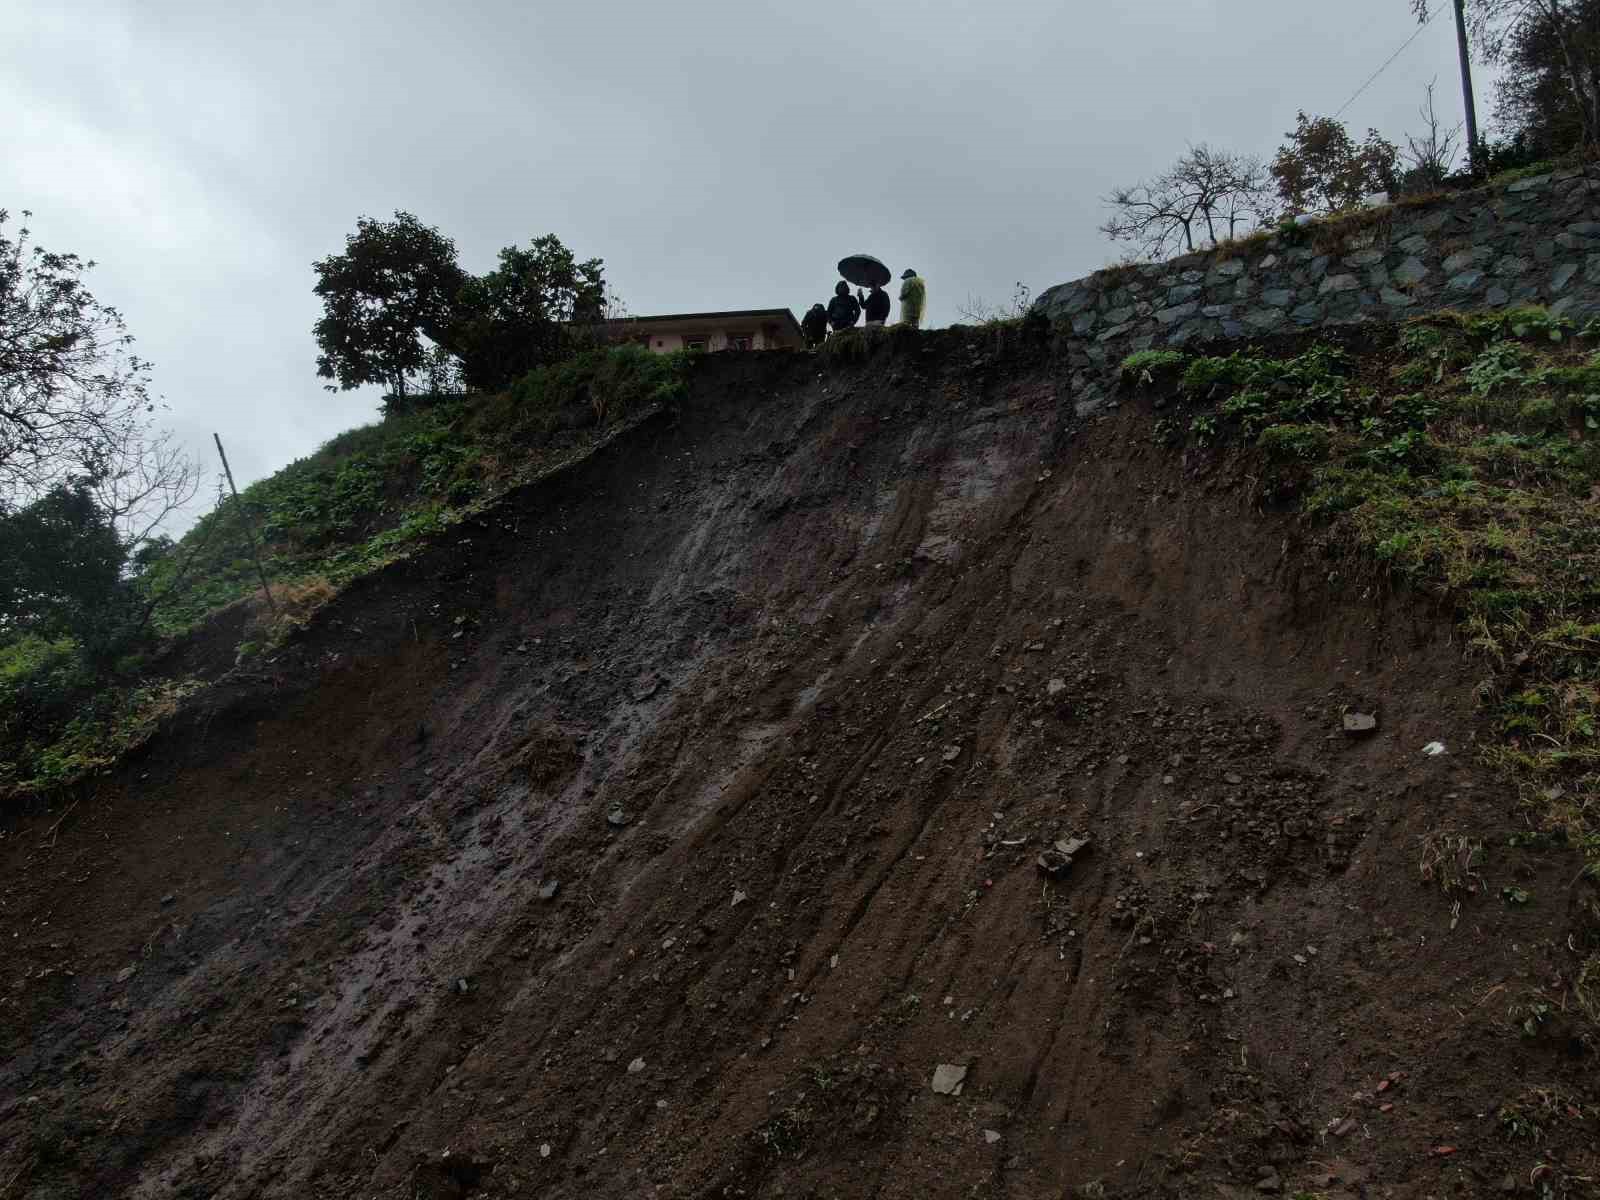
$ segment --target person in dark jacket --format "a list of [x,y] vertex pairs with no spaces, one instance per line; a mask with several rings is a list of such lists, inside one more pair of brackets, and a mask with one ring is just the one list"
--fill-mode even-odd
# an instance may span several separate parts
[[822,304],[816,303],[807,311],[800,325],[808,347],[815,348],[826,339],[828,324],[827,312]]
[[841,280],[836,286],[834,296],[827,307],[827,317],[834,332],[839,332],[853,327],[859,318],[861,307],[857,299],[849,294],[849,286]]
[[881,286],[874,284],[869,294],[863,294],[858,288],[857,296],[862,305],[866,325],[884,325],[889,314],[891,306],[890,298]]

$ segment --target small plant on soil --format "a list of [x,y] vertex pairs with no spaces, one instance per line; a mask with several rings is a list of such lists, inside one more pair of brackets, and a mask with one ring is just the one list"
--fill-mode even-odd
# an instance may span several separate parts
[[1268,427],[1259,434],[1257,444],[1267,457],[1276,461],[1316,462],[1326,458],[1330,450],[1331,438],[1328,429],[1322,425],[1282,424]]
[[1528,999],[1510,1006],[1507,1011],[1508,1018],[1524,1039],[1533,1039],[1539,1036],[1555,1009],[1540,993],[1533,993]]
[[1496,1113],[1501,1132],[1507,1140],[1539,1142],[1551,1131],[1563,1125],[1583,1127],[1593,1120],[1595,1113],[1592,1107],[1584,1103],[1581,1097],[1557,1086],[1534,1086],[1526,1089],[1514,1100],[1501,1105]]
[[1479,397],[1487,397],[1502,389],[1526,382],[1528,378],[1528,367],[1532,357],[1528,349],[1511,342],[1496,342],[1483,350],[1464,372],[1472,395]]
[[1478,893],[1484,890],[1485,884],[1479,869],[1486,859],[1482,840],[1459,832],[1440,830],[1423,836],[1419,864],[1419,873],[1422,881],[1437,885],[1447,897],[1454,898]]
[[1150,349],[1129,354],[1121,363],[1120,372],[1122,381],[1126,384],[1154,384],[1161,380],[1175,378],[1185,363],[1185,356],[1179,351]]

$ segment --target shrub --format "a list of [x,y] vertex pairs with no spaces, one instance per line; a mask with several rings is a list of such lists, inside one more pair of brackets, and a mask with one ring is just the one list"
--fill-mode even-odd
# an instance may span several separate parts
[[1189,362],[1182,379],[1182,386],[1185,391],[1199,398],[1227,394],[1249,382],[1261,364],[1241,351],[1225,357],[1199,357]]
[[1129,354],[1121,363],[1120,373],[1122,382],[1127,385],[1141,384],[1153,384],[1161,380],[1170,380],[1176,378],[1185,361],[1185,357],[1181,352],[1170,350],[1158,350],[1150,349]]
[[67,717],[93,692],[96,676],[77,641],[69,637],[50,639],[27,635],[0,647],[0,737],[8,742]]
[[1600,353],[1590,357],[1588,361],[1577,365],[1551,367],[1539,372],[1538,382],[1568,392],[1581,392],[1594,396],[1600,396]]
[[1410,429],[1423,429],[1440,415],[1441,407],[1437,401],[1425,393],[1419,392],[1400,395],[1392,400],[1385,417],[1391,424]]
[[1318,461],[1328,457],[1331,439],[1327,428],[1320,425],[1282,424],[1269,427],[1261,431],[1257,444],[1274,461]]
[[1270,397],[1262,391],[1246,390],[1231,397],[1222,404],[1219,411],[1224,416],[1237,422],[1244,436],[1252,436],[1269,418]]
[[1493,343],[1481,352],[1466,369],[1465,377],[1473,394],[1480,397],[1486,397],[1503,388],[1527,381],[1528,375],[1529,351],[1514,343],[1502,341]]
[[1533,397],[1522,403],[1518,416],[1518,423],[1523,429],[1539,432],[1551,431],[1565,425],[1565,410],[1559,407],[1551,397]]
[[1379,469],[1398,470],[1429,465],[1437,459],[1437,450],[1425,433],[1415,430],[1408,430],[1363,454],[1366,460]]
[[640,346],[630,345],[590,350],[564,362],[529,372],[509,388],[509,397],[527,417],[544,424],[563,415],[573,420],[588,412],[582,423],[602,424],[652,404],[678,403],[686,391],[687,354],[656,355]]

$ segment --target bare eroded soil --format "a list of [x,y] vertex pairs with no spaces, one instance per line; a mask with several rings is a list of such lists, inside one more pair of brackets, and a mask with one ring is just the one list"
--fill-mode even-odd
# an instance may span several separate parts
[[[10,825],[0,846],[0,1197],[925,1196],[1478,1196],[1600,1173],[1592,1121],[1594,1066],[1575,1016],[1552,1012],[1525,1038],[1513,1016],[1549,974],[1568,970],[1570,859],[1504,845],[1520,821],[1509,794],[1474,761],[1473,671],[1446,622],[1418,602],[1374,592],[1303,551],[1294,521],[1250,509],[1240,464],[1154,448],[1138,404],[1079,419],[1046,357],[994,361],[985,343],[950,334],[833,374],[808,355],[724,356],[699,368],[692,399],[338,600],[294,646],[220,691],[91,797]],[[1421,839],[1445,830],[1485,839],[1484,891],[1459,908],[1418,877]],[[1091,840],[1063,873],[1043,874],[1039,854],[1074,836]],[[1374,737],[1341,732],[1345,707],[1380,715]],[[958,1096],[929,1087],[940,1063],[967,1068]],[[1509,1127],[1503,1106],[1543,1113],[1536,1138]]]

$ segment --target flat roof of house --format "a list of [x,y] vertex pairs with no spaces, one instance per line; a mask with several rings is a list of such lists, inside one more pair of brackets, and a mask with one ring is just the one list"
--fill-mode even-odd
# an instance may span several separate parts
[[791,310],[784,308],[760,309],[668,314],[645,316],[630,316],[622,319],[622,323],[641,324],[659,322],[709,321],[718,320],[758,318],[762,317],[787,319],[798,327],[798,323]]

